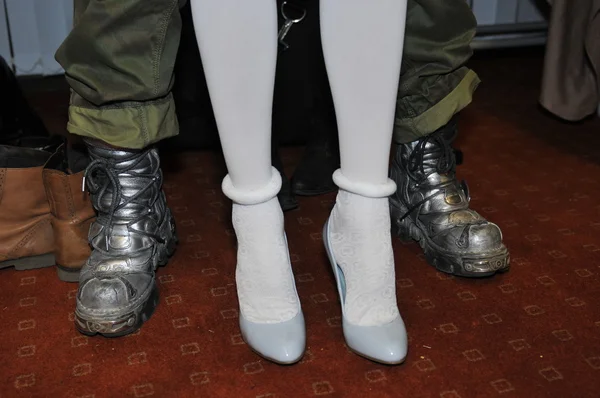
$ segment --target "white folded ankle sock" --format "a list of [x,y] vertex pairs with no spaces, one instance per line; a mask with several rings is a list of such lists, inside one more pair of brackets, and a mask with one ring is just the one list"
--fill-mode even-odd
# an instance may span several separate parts
[[362,326],[377,326],[392,322],[399,314],[396,298],[394,258],[391,241],[389,202],[387,195],[394,191],[395,186],[390,182],[379,189],[375,186],[368,187],[366,194],[380,195],[384,197],[369,197],[350,192],[342,188],[344,184],[343,177],[339,173],[334,179],[340,188],[330,219],[329,236],[336,261],[343,272],[346,284],[345,315],[348,322]]
[[275,169],[272,180],[264,190],[249,192],[236,191],[227,177],[223,183],[223,192],[233,200],[232,219],[238,243],[236,275],[237,290],[241,313],[246,320],[256,323],[277,323],[289,320],[296,316],[300,310],[300,303],[297,294],[289,257],[289,252],[284,229],[284,217],[276,195],[281,185],[281,177]]

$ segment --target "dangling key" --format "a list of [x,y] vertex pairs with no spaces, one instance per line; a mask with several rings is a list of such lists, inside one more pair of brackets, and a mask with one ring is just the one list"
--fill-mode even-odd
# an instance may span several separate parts
[[280,30],[278,35],[278,39],[279,43],[283,46],[283,50],[288,50],[289,46],[284,40],[289,31],[295,22],[294,20],[286,20],[283,26]]
[[283,46],[283,50],[288,50],[289,46],[284,40],[292,26],[296,23],[300,22],[305,18],[306,14],[306,10],[302,8],[302,12],[299,18],[289,18],[285,11],[286,4],[289,6],[287,1],[283,1],[281,8],[281,12],[284,19],[284,23],[278,34],[278,42]]

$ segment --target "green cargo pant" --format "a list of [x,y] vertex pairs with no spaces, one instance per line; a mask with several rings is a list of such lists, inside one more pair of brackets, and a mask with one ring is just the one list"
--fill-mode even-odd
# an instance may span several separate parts
[[[75,0],[75,26],[58,51],[55,57],[65,70],[67,79],[72,89],[68,127],[69,133],[98,139],[115,146],[139,149],[179,133],[172,92],[174,63],[179,44],[181,25],[179,10],[180,0]],[[394,138],[397,143],[409,142],[431,133],[449,121],[452,116],[470,103],[472,95],[479,81],[475,73],[463,66],[472,53],[469,46],[477,24],[465,0],[408,0],[408,12],[404,55],[398,99]]]

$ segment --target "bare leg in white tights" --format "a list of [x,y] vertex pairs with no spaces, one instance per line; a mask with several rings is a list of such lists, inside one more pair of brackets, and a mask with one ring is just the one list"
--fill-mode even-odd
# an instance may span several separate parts
[[238,242],[236,277],[242,334],[250,346],[266,358],[283,363],[296,362],[304,351],[304,323],[291,269],[283,222],[283,214],[276,196],[281,186],[281,176],[271,165],[271,120],[277,49],[277,11],[275,0],[192,0],[193,19],[210,95],[229,175],[223,181],[223,191],[233,202],[232,219]]
[[[294,324],[294,338],[305,338],[296,332],[302,315],[291,272],[283,228],[283,218],[276,196],[280,185],[279,174],[270,167],[271,108],[277,46],[276,2],[272,0],[191,0],[195,26],[209,89],[229,173],[223,184],[224,193],[233,200],[233,221],[239,245],[236,275],[242,322],[270,326],[269,333],[273,336],[279,332],[288,334],[290,322]],[[388,162],[402,47],[406,0],[323,0],[321,7],[323,45],[339,123],[342,166],[335,179],[341,189],[330,223],[334,251],[346,278],[347,290],[344,316],[357,325],[376,326],[390,322],[397,313],[387,198],[394,186],[387,179]],[[344,247],[351,237],[365,237],[352,242],[356,250],[355,267],[344,267],[348,260]],[[260,340],[249,344],[266,358],[285,363],[273,353],[264,353]],[[383,298],[370,296],[382,287]],[[354,210],[362,213],[356,217],[350,217]],[[287,333],[282,327],[288,325]]]
[[335,276],[345,284],[342,290],[344,332],[348,345],[360,354],[385,363],[400,363],[406,354],[406,333],[396,304],[394,261],[391,240],[388,196],[395,191],[395,184],[388,178],[388,167],[402,54],[406,8],[406,0],[323,0],[321,4],[321,26],[324,54],[338,122],[341,160],[341,168],[334,173],[334,179],[340,190],[325,233],[326,244],[333,258]]
[[341,169],[345,176],[357,182],[372,184],[383,184],[387,182],[390,150],[404,36],[406,0],[323,0],[320,7],[322,45],[338,122],[341,160]]
[[273,91],[277,52],[277,11],[273,0],[192,0],[194,24],[212,104],[228,169],[233,185],[240,189],[255,190],[263,187],[271,178],[271,165],[270,144]]

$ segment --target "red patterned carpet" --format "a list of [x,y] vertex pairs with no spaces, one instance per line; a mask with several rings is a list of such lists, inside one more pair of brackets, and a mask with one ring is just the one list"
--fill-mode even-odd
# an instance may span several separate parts
[[[155,315],[138,334],[118,339],[90,338],[78,334],[72,325],[76,286],[59,282],[53,269],[22,272],[0,271],[0,397],[290,397],[527,397],[599,397],[600,389],[600,233],[600,123],[597,119],[571,126],[555,120],[536,108],[541,59],[539,53],[485,57],[472,62],[484,81],[473,105],[463,115],[459,145],[466,157],[458,173],[470,182],[474,208],[501,226],[512,255],[512,271],[492,279],[464,280],[440,274],[424,262],[418,245],[394,242],[397,267],[398,301],[410,335],[409,357],[403,365],[392,367],[375,364],[350,353],[343,344],[338,297],[321,242],[321,229],[335,197],[302,198],[300,210],[285,214],[295,276],[308,328],[308,352],[301,363],[285,368],[260,359],[241,341],[237,321],[238,309],[234,283],[234,239],[229,220],[230,205],[219,190],[223,169],[217,156],[203,151],[166,159],[166,191],[178,223],[181,243],[170,265],[158,271],[161,299]],[[65,96],[58,117],[44,96],[32,99],[55,129],[64,119]],[[301,155],[299,149],[286,150],[286,164],[293,165]]]

